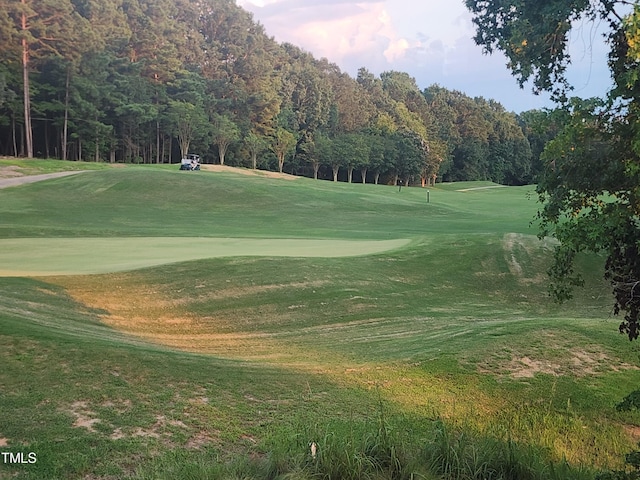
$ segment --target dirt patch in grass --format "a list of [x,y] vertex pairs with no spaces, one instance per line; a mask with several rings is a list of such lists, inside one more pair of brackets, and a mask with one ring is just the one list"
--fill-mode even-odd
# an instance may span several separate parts
[[187,448],[192,449],[198,450],[207,445],[217,443],[217,439],[208,433],[204,431],[200,431],[194,435],[187,441],[186,446]]
[[205,164],[201,165],[201,169],[206,171],[242,174],[243,175],[259,176],[289,180],[299,180],[300,177],[284,173],[261,170],[257,170],[218,165],[213,165]]
[[[189,433],[190,428],[181,420],[168,418],[163,415],[156,415],[154,424],[146,426],[124,427],[116,427],[106,422],[107,431],[113,429],[110,434],[106,433],[104,428],[100,430],[112,440],[116,440],[139,437],[154,439],[161,439],[168,443],[176,429]],[[75,419],[72,425],[75,428],[84,428],[93,433],[99,433],[95,426],[97,423],[104,423],[90,407],[86,401],[76,401],[69,406],[66,412],[71,414]],[[100,406],[104,408],[113,408],[120,413],[124,413],[132,405],[128,399],[123,401],[105,401]]]
[[640,441],[640,426],[630,425],[626,425],[623,427],[626,433],[631,437],[632,441],[636,442]]
[[557,376],[558,374],[559,365],[553,364],[548,362],[532,359],[527,356],[522,357],[514,357],[509,364],[507,364],[505,368],[510,372],[511,377],[516,378],[533,378],[536,374],[541,373],[549,374]]
[[117,428],[110,436],[109,438],[112,440],[119,440],[125,438],[126,438],[126,436],[122,431],[120,428]]
[[85,428],[89,431],[95,433],[94,425],[102,421],[96,417],[96,413],[90,410],[86,402],[82,401],[77,401],[70,406],[69,411],[75,418],[75,420],[72,426],[76,428]]
[[624,368],[622,363],[615,364],[607,355],[599,351],[586,351],[577,349],[573,349],[568,352],[568,361],[559,362],[542,359],[532,359],[527,356],[521,357],[514,356],[511,361],[506,367],[512,378],[532,378],[537,374],[541,373],[556,376],[562,376],[570,373],[579,377],[592,375],[596,375],[607,370],[617,370]]
[[4,447],[8,446],[8,439],[3,437],[0,437],[0,447]]
[[11,178],[20,177],[24,175],[21,168],[16,166],[0,166],[0,178]]
[[612,354],[604,350],[601,346],[587,343],[576,347],[577,340],[568,338],[563,332],[546,330],[539,332],[539,342],[521,346],[513,345],[504,347],[476,365],[477,371],[519,379],[532,378],[539,374],[581,377],[599,375],[627,370],[639,370],[636,366],[623,362]]
[[[117,403],[113,401],[109,400],[106,401],[101,404],[101,407],[106,408],[112,408],[120,414],[122,414],[131,409],[132,403],[128,398]],[[121,376],[116,372],[111,372],[115,376]]]
[[133,437],[157,438],[160,438],[160,434],[159,434],[155,431],[152,429],[144,429],[140,427],[137,427],[132,434]]
[[167,442],[174,434],[168,430],[172,427],[187,430],[189,427],[180,420],[167,419],[164,415],[156,415],[156,421],[154,424],[147,427],[141,427],[139,426],[132,429],[131,428],[126,431],[119,427],[114,430],[109,437],[111,440],[115,440],[138,437],[157,439],[163,439]]

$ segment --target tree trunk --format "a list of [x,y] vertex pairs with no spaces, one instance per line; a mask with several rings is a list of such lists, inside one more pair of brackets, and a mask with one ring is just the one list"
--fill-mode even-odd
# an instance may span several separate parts
[[[22,38],[22,45],[23,81],[24,113],[24,123],[26,147],[26,154],[27,158],[33,158],[33,139],[31,115],[30,96],[29,71],[29,46],[26,38]],[[27,18],[26,13],[23,13],[21,17],[21,25],[23,33],[27,31]],[[21,0],[22,5],[26,5],[26,0]]]
[[18,156],[17,139],[17,133],[16,135],[17,128],[16,126],[15,115],[12,115],[11,121],[12,125],[12,131],[13,151],[14,152],[13,156],[16,157]]
[[68,66],[65,87],[65,100],[64,119],[63,123],[62,144],[62,160],[67,160],[67,152],[68,130],[68,122],[69,104],[70,72],[71,68],[72,67]]
[[[179,141],[181,153],[181,158],[187,158],[187,156],[189,148],[189,142],[188,140],[184,138],[180,138]],[[224,155],[224,153],[221,153],[221,159]]]
[[278,156],[278,160],[279,172],[282,173],[283,173],[284,157],[284,155],[280,156],[279,154]]
[[374,184],[378,186],[379,180],[380,173],[376,171],[374,177]]
[[333,181],[336,182],[338,181],[339,166],[338,165],[334,165],[332,166],[333,176]]
[[257,154],[255,151],[251,153],[252,167],[255,171],[257,168]]
[[318,178],[318,174],[320,166],[320,163],[313,163],[314,179],[315,180],[319,179]]
[[19,153],[17,156],[25,157],[25,130],[24,125],[19,125],[19,131],[20,129],[19,136],[20,142]]
[[45,158],[49,159],[50,158],[51,158],[50,154],[49,133],[49,122],[45,121],[44,129],[45,141]]
[[220,165],[224,165],[225,158],[227,146],[222,144],[218,144],[219,152]]
[[348,183],[352,183],[352,179],[353,173],[354,168],[352,167],[348,167]]
[[366,180],[367,168],[362,168],[361,171],[362,183],[365,184],[366,182]]
[[156,164],[160,164],[160,150],[161,152],[160,145],[160,136],[161,138],[160,123],[158,119],[156,121]]

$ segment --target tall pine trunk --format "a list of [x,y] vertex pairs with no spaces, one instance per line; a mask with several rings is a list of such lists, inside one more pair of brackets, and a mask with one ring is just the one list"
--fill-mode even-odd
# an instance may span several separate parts
[[65,101],[64,118],[62,138],[62,160],[67,160],[67,153],[68,131],[69,102],[70,93],[69,95],[71,69],[70,64],[67,68],[67,72],[65,88]]
[[[31,114],[30,95],[29,72],[29,46],[26,38],[22,38],[22,45],[23,81],[24,111],[24,124],[26,148],[26,154],[27,158],[33,158],[33,139]],[[24,33],[28,30],[27,19],[26,13],[23,13],[21,17],[21,27]],[[21,0],[22,5],[26,5],[26,0]]]
[[161,132],[159,119],[157,119],[156,122],[156,150],[155,154],[156,156],[155,163],[158,164],[160,163],[160,151],[161,153],[160,144]]

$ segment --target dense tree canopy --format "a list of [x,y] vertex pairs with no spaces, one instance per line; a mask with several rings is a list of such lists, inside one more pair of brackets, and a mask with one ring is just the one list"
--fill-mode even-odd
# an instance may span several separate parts
[[[543,3],[535,0],[495,2],[483,0],[467,0],[466,4],[473,13],[477,31],[476,41],[490,52],[496,49],[503,51],[510,60],[509,66],[521,84],[531,78],[535,90],[549,90],[562,105],[554,116],[560,126],[557,136],[548,143],[541,156],[544,166],[537,189],[542,206],[539,215],[542,226],[541,235],[553,235],[562,242],[556,250],[555,262],[550,271],[553,281],[551,289],[556,298],[563,300],[570,296],[571,287],[582,283],[581,277],[574,272],[573,262],[576,255],[582,251],[602,252],[606,257],[604,277],[611,282],[615,300],[614,311],[626,313],[619,329],[632,340],[638,338],[640,309],[640,136],[638,117],[640,112],[640,6],[635,2],[605,0],[595,1],[555,0]],[[567,54],[568,33],[574,21],[581,18],[591,21],[604,21],[609,26],[608,41],[610,47],[609,62],[614,85],[606,99],[566,99],[570,89],[564,73],[570,60]],[[537,132],[544,138],[553,122]]]
[[[0,154],[120,162],[175,162],[191,148],[206,161],[275,169],[311,176],[344,180],[393,182],[400,171],[398,159],[420,158],[419,164],[403,167],[403,181],[427,183],[437,180],[488,180],[519,185],[533,180],[536,172],[524,121],[489,99],[475,98],[434,85],[422,91],[411,76],[403,72],[389,71],[376,76],[362,68],[354,79],[325,59],[318,59],[292,44],[277,44],[252,17],[232,0],[27,0],[0,2]],[[294,138],[294,147],[282,150],[280,140]],[[422,153],[415,158],[412,145],[420,144]]]

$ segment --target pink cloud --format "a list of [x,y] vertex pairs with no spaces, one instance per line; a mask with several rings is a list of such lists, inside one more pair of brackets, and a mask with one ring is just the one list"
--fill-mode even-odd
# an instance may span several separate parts
[[399,35],[385,6],[385,1],[356,2],[340,1],[317,3],[270,0],[244,0],[239,4],[260,16],[267,29],[277,40],[291,42],[333,62],[341,64],[346,57],[360,56],[370,59],[375,58],[375,63],[390,63],[399,58],[415,43]]

